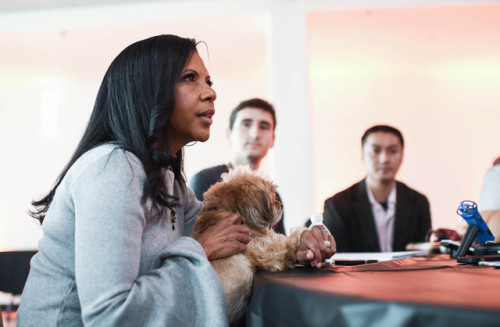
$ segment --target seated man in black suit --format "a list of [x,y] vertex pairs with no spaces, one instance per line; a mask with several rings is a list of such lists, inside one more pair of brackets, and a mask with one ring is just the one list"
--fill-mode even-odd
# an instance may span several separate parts
[[489,168],[484,179],[479,204],[480,213],[494,236],[496,242],[500,242],[500,156],[493,163],[492,167]]
[[367,170],[366,178],[343,191],[326,200],[324,206],[324,223],[331,231],[336,241],[338,252],[375,252],[404,251],[408,243],[425,241],[425,237],[431,226],[429,203],[426,197],[395,179],[403,158],[404,142],[401,132],[396,128],[385,125],[377,125],[367,129],[362,138],[362,158]]
[[[231,112],[229,126],[228,137],[232,147],[233,158],[229,163],[219,165],[202,170],[193,176],[189,183],[199,201],[203,201],[203,195],[208,189],[212,185],[221,180],[222,173],[227,173],[230,168],[242,165],[247,165],[253,170],[258,170],[263,159],[274,143],[274,133],[276,125],[276,116],[274,107],[268,102],[262,99],[256,98],[243,101]],[[285,234],[283,220],[284,218],[282,214],[282,218],[273,228],[276,232]],[[282,202],[278,193],[276,194],[277,200]]]

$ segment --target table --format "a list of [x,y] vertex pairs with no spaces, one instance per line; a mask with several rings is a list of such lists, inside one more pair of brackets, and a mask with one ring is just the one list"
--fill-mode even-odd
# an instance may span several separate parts
[[433,257],[421,258],[408,258],[356,266],[332,266],[320,269],[308,268],[300,268],[292,271],[276,272],[261,271],[256,274],[252,294],[247,312],[246,326],[347,326],[351,327],[386,326],[500,326],[500,269],[458,263],[447,255],[438,255]]
[[1,312],[0,319],[0,327],[16,327],[17,323],[17,312],[10,312],[8,313],[2,310]]

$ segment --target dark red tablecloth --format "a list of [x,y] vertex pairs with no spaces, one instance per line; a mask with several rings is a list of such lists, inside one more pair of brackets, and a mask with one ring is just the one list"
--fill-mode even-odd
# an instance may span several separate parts
[[358,266],[331,266],[320,270],[312,268],[304,268],[277,273],[262,271],[256,274],[253,291],[247,314],[246,326],[495,326],[500,326],[500,269],[473,265],[459,264],[444,254],[428,258],[408,258]]

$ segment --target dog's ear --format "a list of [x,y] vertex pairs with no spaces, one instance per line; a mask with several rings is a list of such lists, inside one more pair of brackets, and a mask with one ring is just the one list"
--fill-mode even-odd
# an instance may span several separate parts
[[252,176],[252,179],[250,183],[241,183],[242,187],[237,206],[237,211],[244,216],[246,224],[250,227],[261,229],[261,228],[268,229],[275,225],[281,217],[281,206],[280,202],[276,200],[275,186],[268,181],[259,177]]
[[266,219],[262,219],[262,217],[266,217],[257,209],[259,208],[252,207],[248,207],[242,208],[246,217],[248,222],[247,224],[254,228],[266,228],[270,226],[270,222]]
[[272,205],[271,203],[272,208],[271,212],[273,213],[273,219],[272,226],[273,226],[279,222],[279,221],[282,217],[283,206],[281,202],[276,199],[276,193],[273,198]]

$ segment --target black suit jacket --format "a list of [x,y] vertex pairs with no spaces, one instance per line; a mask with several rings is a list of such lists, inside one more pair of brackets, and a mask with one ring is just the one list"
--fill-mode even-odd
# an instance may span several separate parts
[[[380,252],[378,235],[369,199],[366,190],[366,183],[365,179],[326,200],[324,206],[324,223],[330,230],[336,241],[338,252]],[[408,243],[425,241],[425,236],[431,227],[431,223],[429,203],[426,197],[402,183],[397,181],[396,188],[396,209],[394,226],[393,251],[404,251]]]

